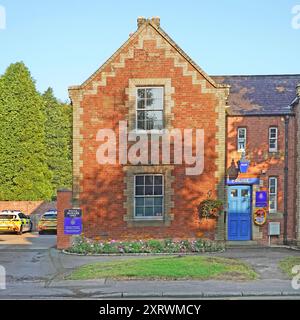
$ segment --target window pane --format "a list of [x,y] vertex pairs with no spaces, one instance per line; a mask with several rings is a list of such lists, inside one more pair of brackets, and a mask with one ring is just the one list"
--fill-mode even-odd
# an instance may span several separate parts
[[270,189],[270,193],[272,194],[276,193],[276,188],[273,186],[271,186]]
[[162,216],[162,206],[158,206],[154,207],[154,215],[157,216]]
[[142,186],[136,186],[136,195],[144,195],[144,187]]
[[145,123],[144,121],[138,121],[138,129],[146,130]]
[[145,200],[145,206],[153,206],[154,204],[154,198],[152,197],[146,197]]
[[136,206],[144,206],[144,197],[139,197],[135,198],[136,202]]
[[245,129],[239,129],[238,132],[238,137],[244,139],[245,137]]
[[154,189],[154,195],[162,195],[162,186],[155,186]]
[[231,197],[237,197],[238,196],[238,192],[237,189],[232,189],[230,195],[231,193]]
[[245,144],[243,140],[242,142],[240,141],[239,140],[238,147],[240,150],[244,150],[245,148]]
[[241,190],[241,196],[244,197],[248,197],[249,195],[249,190]]
[[145,97],[152,99],[162,99],[163,97],[163,88],[147,88],[146,90],[147,92],[147,96]]
[[145,89],[139,89],[137,90],[138,94],[138,98],[145,98]]
[[144,185],[144,176],[137,176],[135,177],[136,179],[136,185]]
[[154,179],[154,184],[157,185],[162,185],[162,176],[155,176]]
[[153,207],[145,207],[145,216],[153,216]]
[[136,216],[144,216],[144,207],[136,207],[136,211],[135,212]]
[[163,108],[163,100],[159,99],[147,99],[146,108],[149,109],[162,110]]
[[138,100],[138,103],[137,108],[140,109],[144,109],[145,107],[145,101],[143,100]]
[[146,111],[138,111],[137,113],[137,117],[138,121],[145,120],[146,117],[145,112]]
[[269,208],[272,210],[276,209],[276,197],[277,196],[273,195],[268,196],[270,197],[269,204]]
[[146,120],[145,124],[145,128],[146,130],[150,130],[154,129],[154,122],[151,120]]
[[148,185],[153,185],[153,176],[145,176],[145,184]]
[[145,189],[145,195],[153,195],[153,186],[146,186]]
[[163,198],[161,197],[155,197],[154,200],[154,205],[158,206],[162,206],[162,204],[163,200],[162,202]]

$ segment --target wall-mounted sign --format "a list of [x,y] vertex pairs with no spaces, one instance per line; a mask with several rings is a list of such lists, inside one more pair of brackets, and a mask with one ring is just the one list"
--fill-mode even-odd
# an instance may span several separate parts
[[254,213],[253,217],[254,221],[255,224],[261,226],[265,224],[267,220],[267,212],[264,208],[260,208],[258,209],[254,212]]
[[234,180],[228,179],[227,180],[227,185],[231,185],[246,184],[251,185],[255,184],[256,185],[260,183],[260,179],[258,178],[238,178]]
[[249,165],[249,161],[245,160],[245,161],[240,160],[242,161],[239,161],[238,166],[239,164],[239,171],[242,173],[246,173],[248,169]]
[[255,205],[257,207],[266,207],[268,206],[267,197],[267,191],[258,191],[256,192]]
[[71,235],[80,235],[82,232],[82,209],[65,209],[64,212],[64,234]]

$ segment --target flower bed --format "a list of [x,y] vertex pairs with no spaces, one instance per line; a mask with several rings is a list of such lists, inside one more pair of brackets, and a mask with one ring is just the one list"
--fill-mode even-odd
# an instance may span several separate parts
[[224,251],[225,247],[224,243],[201,239],[191,240],[174,240],[170,239],[158,240],[148,240],[126,241],[95,241],[81,237],[76,238],[72,247],[66,251],[70,253],[83,254],[158,254],[190,253],[198,253]]

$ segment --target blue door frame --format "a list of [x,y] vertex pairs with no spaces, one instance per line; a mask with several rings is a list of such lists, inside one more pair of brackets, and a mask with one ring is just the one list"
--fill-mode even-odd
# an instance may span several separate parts
[[233,185],[228,187],[228,240],[245,240],[243,241],[251,240],[251,236],[252,230],[251,226],[252,222],[251,216],[252,210],[252,190],[251,186],[247,185]]

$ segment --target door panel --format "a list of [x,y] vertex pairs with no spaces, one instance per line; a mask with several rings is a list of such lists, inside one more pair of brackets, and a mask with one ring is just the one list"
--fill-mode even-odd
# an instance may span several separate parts
[[251,186],[229,186],[228,189],[228,240],[251,240]]

